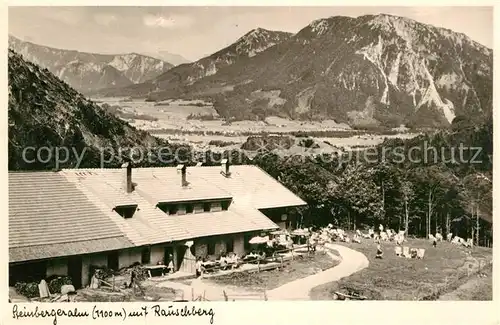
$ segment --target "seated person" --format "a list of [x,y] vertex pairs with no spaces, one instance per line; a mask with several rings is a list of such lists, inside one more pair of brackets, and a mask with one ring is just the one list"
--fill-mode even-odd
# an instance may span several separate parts
[[228,257],[227,259],[226,254],[222,254],[219,260],[219,262],[221,270],[226,270],[228,266]]
[[374,258],[381,259],[382,259],[383,253],[382,248],[381,250],[381,246],[379,243],[377,246],[377,250],[376,257]]

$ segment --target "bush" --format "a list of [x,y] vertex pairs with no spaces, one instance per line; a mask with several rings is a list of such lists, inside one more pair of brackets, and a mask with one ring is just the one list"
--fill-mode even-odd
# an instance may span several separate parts
[[68,276],[58,276],[54,277],[50,277],[52,278],[48,283],[49,290],[51,294],[58,293],[62,292],[61,291],[61,287],[64,285],[71,285],[72,281],[70,277]]
[[23,282],[17,282],[15,285],[16,292],[28,298],[40,297],[39,296],[39,290],[38,283],[34,282],[27,283]]
[[238,144],[237,142],[229,141],[215,140],[211,140],[208,144],[208,145],[221,147],[225,147],[233,145]]

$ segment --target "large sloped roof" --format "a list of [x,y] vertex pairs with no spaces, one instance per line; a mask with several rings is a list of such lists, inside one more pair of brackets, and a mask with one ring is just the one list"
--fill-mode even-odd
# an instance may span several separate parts
[[[124,190],[124,169],[68,169],[58,172],[43,172],[9,173],[9,247],[12,260],[21,260],[87,253],[104,249],[99,241],[106,238],[109,250],[129,247],[155,244],[223,234],[274,229],[278,227],[258,209],[305,205],[303,201],[256,166],[231,166],[231,173],[229,177],[222,176],[220,167],[189,167],[186,173],[187,186],[181,186],[181,176],[175,167],[132,169],[132,180],[135,186],[131,194]],[[228,211],[209,212],[181,215],[168,215],[156,206],[158,202],[174,202],[208,200],[215,199],[233,199]],[[131,205],[139,207],[132,218],[124,219],[114,211],[114,207]],[[47,245],[60,248],[60,254],[50,249],[42,252]]]
[[[9,173],[9,247],[13,260],[26,259],[36,259],[39,255],[30,254],[35,247],[43,248],[54,247],[71,243],[77,246],[87,247],[87,253],[103,250],[100,241],[113,242],[114,246],[109,249],[116,249],[132,246],[115,222],[105,216],[99,208],[83,193],[73,184],[67,181],[66,177],[60,173],[51,172],[21,173]],[[46,255],[60,254],[57,251]]]

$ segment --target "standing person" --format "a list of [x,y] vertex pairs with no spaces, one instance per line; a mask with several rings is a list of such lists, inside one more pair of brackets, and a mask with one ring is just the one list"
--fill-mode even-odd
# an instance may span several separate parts
[[196,276],[197,278],[201,276],[202,272],[202,262],[201,257],[199,257],[197,258],[196,267]]
[[432,244],[435,249],[437,245],[437,238],[434,237],[433,240],[433,244]]
[[174,271],[173,256],[171,253],[169,256],[169,262],[167,268],[169,273],[173,273]]
[[134,290],[134,294],[135,292],[136,276],[135,270],[133,269],[131,270],[131,274],[129,288],[133,288]]

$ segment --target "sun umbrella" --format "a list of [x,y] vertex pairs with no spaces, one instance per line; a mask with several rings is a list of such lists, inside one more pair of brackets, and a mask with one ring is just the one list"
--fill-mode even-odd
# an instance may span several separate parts
[[267,243],[268,239],[269,238],[257,236],[252,238],[249,241],[250,244],[260,244]]
[[309,235],[309,232],[307,230],[303,229],[297,229],[293,231],[292,234],[300,236],[305,236]]

